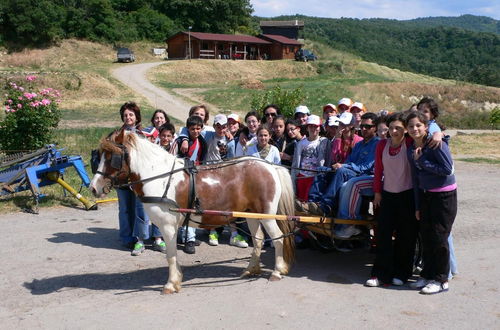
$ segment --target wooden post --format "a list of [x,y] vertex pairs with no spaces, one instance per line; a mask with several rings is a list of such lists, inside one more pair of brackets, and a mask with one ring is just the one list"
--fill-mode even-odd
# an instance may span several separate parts
[[246,50],[247,48],[245,43],[244,48],[244,60],[246,60],[246,56],[247,54]]
[[232,43],[229,43],[229,56],[230,58],[228,59],[232,59]]

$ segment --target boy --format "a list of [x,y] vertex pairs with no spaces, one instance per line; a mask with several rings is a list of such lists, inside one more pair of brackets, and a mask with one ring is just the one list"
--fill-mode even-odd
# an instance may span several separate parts
[[217,114],[214,119],[214,126],[215,132],[206,132],[205,139],[207,143],[207,155],[205,159],[206,163],[213,163],[218,162],[222,160],[234,158],[234,153],[235,147],[233,137],[228,130],[228,120],[226,116],[222,114]]
[[159,138],[160,146],[164,148],[167,152],[172,152],[175,144],[173,143],[175,134],[175,128],[172,124],[168,123],[164,123],[160,128],[159,133]]

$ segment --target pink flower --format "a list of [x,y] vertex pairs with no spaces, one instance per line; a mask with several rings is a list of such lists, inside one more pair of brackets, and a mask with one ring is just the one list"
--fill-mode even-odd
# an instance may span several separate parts
[[44,105],[48,105],[52,102],[50,100],[46,99],[42,99],[41,103]]
[[22,87],[17,88],[22,92],[24,91],[24,88]]
[[37,94],[35,93],[25,93],[23,94],[25,98],[29,100],[37,97]]
[[23,100],[22,96],[20,96],[19,95],[18,100]]
[[22,104],[17,104],[17,108],[20,109],[23,107]]
[[28,81],[32,81],[36,80],[37,77],[33,75],[28,75],[27,77],[26,75],[26,80]]
[[12,99],[8,99],[7,101],[10,105],[11,103],[12,105],[13,101]]
[[10,106],[6,105],[5,108],[6,112],[10,112],[11,109]]

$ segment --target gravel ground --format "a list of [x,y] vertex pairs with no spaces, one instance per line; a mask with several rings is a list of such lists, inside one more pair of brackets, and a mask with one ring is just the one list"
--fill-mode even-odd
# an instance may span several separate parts
[[497,328],[500,320],[500,301],[497,284],[500,274],[498,259],[500,252],[499,196],[498,191],[500,167],[456,162],[459,188],[459,212],[453,232],[460,273],[450,284],[450,292],[425,297],[408,288],[367,288],[362,285],[369,275],[374,255],[364,248],[347,253],[298,250],[297,261],[289,276],[278,282],[269,282],[267,278],[273,265],[273,249],[266,249],[263,255],[264,273],[261,277],[240,280],[239,275],[246,266],[251,250],[227,246],[228,236],[224,237],[218,247],[212,247],[203,242],[195,255],[178,254],[184,273],[183,291],[173,295],[159,295],[167,276],[165,255],[148,249],[140,257],[131,257],[129,251],[122,249],[118,240],[116,203],[101,206],[97,212],[62,207],[42,209],[39,215],[19,213],[3,215],[1,221],[6,235],[0,244],[1,257],[0,286],[2,299],[0,303],[0,321],[3,328],[94,328],[101,329],[158,327],[180,329],[207,329],[304,328],[389,328],[490,329]]

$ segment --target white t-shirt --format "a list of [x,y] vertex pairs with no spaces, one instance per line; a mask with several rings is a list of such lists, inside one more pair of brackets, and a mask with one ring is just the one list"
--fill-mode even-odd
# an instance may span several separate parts
[[310,172],[305,169],[316,169],[320,166],[323,166],[325,161],[327,151],[328,139],[324,137],[319,137],[315,140],[311,141],[307,138],[305,138],[298,142],[295,151],[293,160],[292,167],[297,168],[301,168],[301,170],[292,170],[292,175],[295,176],[299,173],[303,175],[308,177],[316,175],[316,172]]
[[[281,163],[281,160],[279,150],[274,146],[272,144],[270,150],[268,154],[264,159],[270,163],[279,164]],[[245,155],[254,157],[261,158],[257,147],[257,143],[248,146]]]

